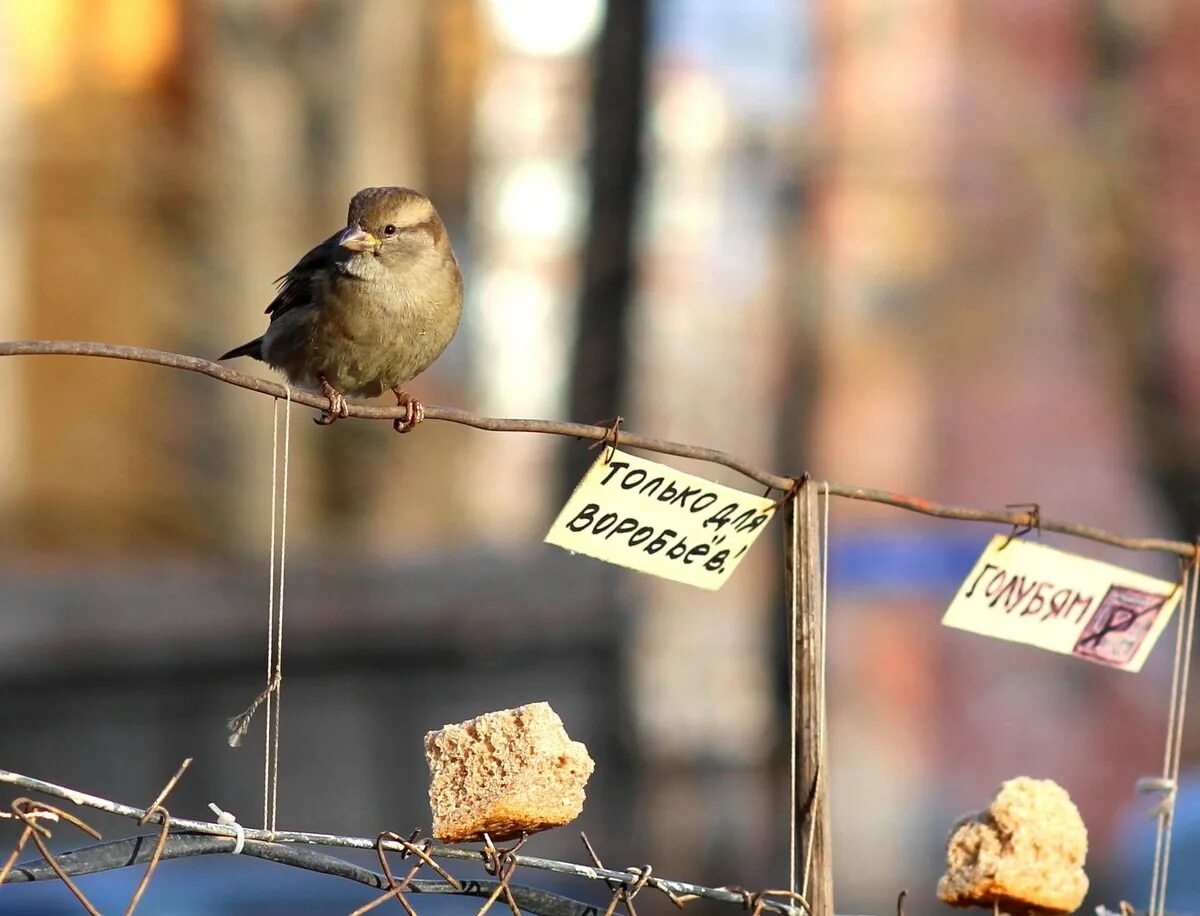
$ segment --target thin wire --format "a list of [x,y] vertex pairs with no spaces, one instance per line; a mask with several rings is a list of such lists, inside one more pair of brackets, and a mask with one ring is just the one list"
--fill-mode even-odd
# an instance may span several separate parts
[[1165,911],[1165,907],[1174,819],[1174,809],[1178,799],[1179,774],[1182,742],[1186,717],[1186,710],[1197,599],[1197,577],[1194,563],[1185,575],[1185,588],[1186,610],[1180,621],[1178,628],[1181,638],[1177,639],[1177,648],[1174,665],[1178,683],[1178,694],[1172,697],[1173,718],[1169,724],[1168,745],[1170,749],[1169,772],[1167,778],[1171,780],[1172,792],[1171,801],[1159,819],[1159,833],[1163,835],[1161,865],[1161,882],[1158,888],[1157,913],[1161,916]]
[[270,752],[272,709],[271,681],[273,672],[275,570],[277,514],[276,502],[278,489],[278,448],[279,402],[277,398],[273,402],[272,458],[271,485],[269,583],[267,648],[266,657],[266,707],[265,712],[266,720],[264,754],[263,829],[269,829],[269,797],[270,793],[269,772],[266,765]]
[[800,563],[799,532],[801,521],[798,495],[794,495],[791,501],[792,524],[791,528],[790,563],[792,574],[790,585],[789,654],[789,698],[790,702],[789,781],[789,893],[795,893],[797,881],[797,851],[798,843],[797,794],[796,788],[798,747],[797,734],[797,689],[798,685],[797,644],[798,615],[799,611],[798,593],[800,585]]

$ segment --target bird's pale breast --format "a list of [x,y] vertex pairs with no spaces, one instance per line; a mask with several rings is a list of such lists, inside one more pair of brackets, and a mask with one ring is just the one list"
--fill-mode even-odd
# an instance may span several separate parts
[[372,397],[406,382],[427,368],[442,352],[456,333],[461,314],[462,286],[457,267],[452,259],[441,259],[436,262],[416,262],[399,271],[381,271],[372,263],[362,276],[322,276],[318,282],[313,306],[291,311],[272,323],[263,345],[268,362],[284,371],[294,384],[313,388],[319,374],[344,395]]

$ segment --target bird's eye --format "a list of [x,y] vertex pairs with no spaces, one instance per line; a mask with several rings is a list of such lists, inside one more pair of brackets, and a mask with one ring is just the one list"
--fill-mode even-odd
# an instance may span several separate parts
[[397,231],[397,227],[393,224],[387,224],[384,229],[384,234],[388,236],[394,235]]

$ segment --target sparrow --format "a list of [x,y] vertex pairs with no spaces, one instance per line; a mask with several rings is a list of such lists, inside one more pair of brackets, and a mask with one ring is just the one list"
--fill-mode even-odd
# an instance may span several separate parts
[[390,389],[407,415],[392,424],[398,432],[407,432],[423,419],[424,407],[401,387],[433,363],[453,338],[460,322],[463,290],[460,272],[444,225],[428,197],[403,187],[372,187],[356,192],[349,205],[346,227],[312,249],[277,281],[277,294],[265,310],[271,318],[264,334],[221,355],[220,360],[249,356],[282,371],[294,386],[320,391],[330,403],[316,423],[327,425],[348,414],[347,396],[375,397]]

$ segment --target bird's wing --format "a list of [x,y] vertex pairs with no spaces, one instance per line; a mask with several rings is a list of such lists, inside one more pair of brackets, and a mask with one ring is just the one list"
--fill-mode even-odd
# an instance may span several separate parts
[[307,252],[294,267],[276,281],[277,294],[265,310],[272,322],[293,308],[315,304],[318,277],[335,268],[353,253],[337,243],[339,232]]

